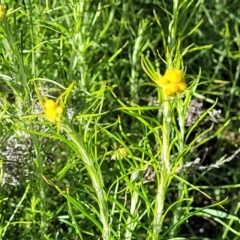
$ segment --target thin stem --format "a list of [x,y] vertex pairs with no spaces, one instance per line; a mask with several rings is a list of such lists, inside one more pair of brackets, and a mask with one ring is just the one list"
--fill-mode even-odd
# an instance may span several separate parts
[[84,50],[84,48],[86,45],[86,32],[89,30],[86,30],[87,22],[85,24],[84,20],[87,19],[87,14],[86,10],[89,3],[89,1],[81,1],[77,2],[71,1],[71,6],[72,6],[75,23],[74,30],[72,38],[72,44],[73,48],[72,53],[70,59],[69,78],[72,82],[73,77],[73,73],[78,66],[81,76],[81,86],[85,88],[86,82],[86,75],[87,71],[86,66],[86,58]]
[[172,20],[170,24],[169,25],[169,37],[168,39],[169,47],[170,53],[171,51],[176,45],[176,39],[178,27],[178,22],[179,6],[179,2],[180,1],[176,0],[174,1],[173,2],[173,9]]
[[1,236],[0,234],[0,239],[4,239],[4,235],[5,235],[8,228],[11,224],[15,224],[13,222],[13,220],[17,213],[19,209],[21,209],[23,202],[27,196],[28,191],[29,193],[30,185],[28,184],[22,197],[19,202],[16,206],[8,221],[6,221],[6,223],[5,228],[4,226]]
[[163,111],[163,124],[162,135],[163,133],[162,140],[162,149],[161,158],[160,165],[161,163],[160,170],[160,177],[158,181],[156,200],[153,227],[153,238],[154,240],[159,238],[159,233],[161,232],[162,224],[162,217],[164,206],[165,196],[166,190],[168,186],[170,174],[170,142],[171,120],[171,104],[168,99],[167,96],[164,96]]
[[134,99],[134,102],[137,103],[139,102],[138,89],[139,85],[139,81],[138,79],[139,75],[137,70],[136,67],[137,66],[139,53],[141,49],[143,38],[144,33],[148,24],[148,21],[144,20],[142,20],[138,28],[138,33],[137,37],[135,41],[134,47],[132,55],[132,64],[130,81],[131,85],[130,86],[130,90],[131,98]]
[[[19,46],[15,40],[15,39],[12,33],[9,25],[7,19],[4,19],[3,26],[4,33],[7,40],[6,42],[7,46],[5,46],[5,48],[10,50],[12,54],[12,61],[16,64],[17,68],[15,70],[17,74],[18,77],[15,79],[20,82],[21,88],[21,89],[16,93],[22,97],[20,98],[26,97],[28,96],[27,91],[27,75],[26,75],[24,63],[23,58],[20,51]],[[13,57],[14,55],[15,57],[15,58]]]
[[[135,218],[137,218],[138,214],[139,199],[139,194],[134,190],[132,190],[131,205],[130,211],[130,215],[127,220],[127,226],[125,235],[125,239],[132,239],[132,233],[133,233],[135,228],[137,224],[135,221],[132,220]],[[133,173],[131,179],[137,179],[139,175],[139,171],[138,173],[137,171]]]
[[[184,142],[185,136],[184,138],[185,132],[185,118],[183,102],[180,98],[177,102],[178,121],[179,126],[180,134],[176,135],[178,136],[178,152],[180,153],[183,151],[184,147]],[[177,207],[174,212],[173,221],[173,223],[177,225],[176,223],[179,221],[182,215],[181,203],[183,203],[180,201],[177,206]],[[184,198],[184,182],[182,182],[180,181],[178,185],[178,199],[180,199]],[[172,238],[173,237],[176,236],[178,228],[176,226],[171,233]],[[178,167],[180,167],[184,164],[183,159],[183,157],[181,157],[179,161],[178,159]],[[180,174],[181,175],[185,173]]]
[[40,153],[40,144],[38,139],[36,135],[31,134],[31,139],[32,139],[36,155],[37,166],[38,176],[39,192],[41,211],[41,215],[40,234],[41,235],[40,239],[45,239],[46,232],[47,226],[47,222],[46,211],[47,213],[46,206],[46,185],[44,180],[42,177],[43,174],[44,176],[44,170],[43,166],[44,164],[43,159]]
[[73,141],[77,148],[75,149],[82,159],[84,163],[90,177],[97,196],[100,214],[100,217],[103,227],[102,235],[104,240],[109,240],[110,238],[110,229],[108,221],[108,211],[106,197],[106,193],[104,189],[104,185],[102,176],[101,172],[92,158],[88,153],[84,143],[80,136],[68,125],[63,123],[62,126],[63,129],[71,140]]

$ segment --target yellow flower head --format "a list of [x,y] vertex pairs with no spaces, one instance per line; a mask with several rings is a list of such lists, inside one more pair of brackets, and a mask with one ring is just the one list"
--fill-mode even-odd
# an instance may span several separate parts
[[44,112],[46,116],[47,116],[49,120],[53,122],[61,120],[60,119],[60,117],[63,111],[63,107],[62,106],[57,104],[57,103],[50,99],[47,99],[44,104]]
[[176,93],[180,93],[184,91],[187,87],[185,80],[183,76],[182,71],[177,69],[171,68],[172,69],[167,69],[164,75],[165,76],[160,76],[157,82],[163,89],[163,93],[168,96],[171,96],[175,94]]

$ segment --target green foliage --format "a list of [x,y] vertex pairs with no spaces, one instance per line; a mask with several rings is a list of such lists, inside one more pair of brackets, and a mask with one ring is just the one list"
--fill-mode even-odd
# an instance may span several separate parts
[[[238,83],[240,71],[239,17],[238,1],[188,1],[184,0],[170,1],[118,1],[64,1],[21,1],[5,0],[0,7],[0,144],[0,239],[102,239],[106,240],[139,239],[239,239],[239,164],[236,160],[239,146],[238,130],[239,126],[238,102],[240,90]],[[187,89],[170,96],[166,95],[158,81],[168,68],[180,69],[187,84]],[[53,107],[48,109],[45,102],[49,99],[53,100]]]

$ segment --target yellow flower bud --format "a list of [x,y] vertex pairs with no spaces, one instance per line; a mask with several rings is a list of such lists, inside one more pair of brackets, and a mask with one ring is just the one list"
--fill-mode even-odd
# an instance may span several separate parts
[[177,69],[175,69],[171,68],[173,69],[167,69],[164,76],[166,78],[172,83],[178,83],[184,80],[182,73],[182,71]]
[[56,108],[57,106],[57,105],[53,100],[49,99],[47,100],[46,100],[44,104],[44,108],[45,110],[52,109]]
[[168,96],[172,96],[174,93],[171,89],[171,87],[170,89],[167,85],[167,87],[163,88],[163,93]]
[[163,76],[160,76],[158,80],[158,84],[161,86],[165,86],[169,84],[169,83],[168,79]]
[[177,84],[172,83],[168,85],[168,88],[174,93],[178,92],[179,90],[179,88]]
[[185,81],[181,81],[183,82],[178,83],[179,92],[180,92],[184,91],[187,87],[187,85]]
[[57,114],[56,109],[52,108],[53,109],[47,109],[45,112],[45,114],[49,119],[50,120],[54,122],[55,122],[57,118]]
[[58,106],[56,109],[57,114],[60,114],[58,115],[62,114],[63,111],[63,107],[62,106]]

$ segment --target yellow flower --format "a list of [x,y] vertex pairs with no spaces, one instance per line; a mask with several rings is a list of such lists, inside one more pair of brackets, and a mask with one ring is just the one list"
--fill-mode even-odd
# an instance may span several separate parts
[[3,19],[5,16],[5,11],[3,5],[0,4],[0,19]]
[[62,106],[57,104],[57,103],[50,99],[47,99],[44,104],[44,112],[46,116],[47,116],[49,120],[55,122],[55,121],[59,121],[60,119],[60,117],[63,111],[63,107]]
[[182,71],[177,69],[171,68],[172,69],[167,69],[164,75],[159,77],[159,78],[157,82],[163,89],[163,93],[168,96],[171,96],[177,93],[180,93],[184,91],[187,87],[185,80],[183,76]]

